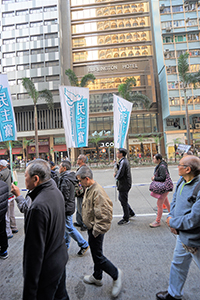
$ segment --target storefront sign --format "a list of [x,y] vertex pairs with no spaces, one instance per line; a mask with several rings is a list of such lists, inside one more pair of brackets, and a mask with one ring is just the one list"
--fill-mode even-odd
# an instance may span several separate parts
[[155,143],[154,139],[152,138],[146,138],[145,140],[145,138],[141,141],[138,139],[129,139],[129,143],[130,145],[134,144],[138,144],[143,143],[143,144],[148,143]]

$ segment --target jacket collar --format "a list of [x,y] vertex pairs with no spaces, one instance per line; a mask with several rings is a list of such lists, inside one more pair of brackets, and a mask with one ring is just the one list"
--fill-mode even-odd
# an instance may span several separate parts
[[28,192],[27,196],[29,196],[32,200],[33,202],[34,200],[40,192],[41,190],[45,188],[50,188],[48,187],[52,186],[52,179],[49,180],[39,185],[34,189],[32,191]]

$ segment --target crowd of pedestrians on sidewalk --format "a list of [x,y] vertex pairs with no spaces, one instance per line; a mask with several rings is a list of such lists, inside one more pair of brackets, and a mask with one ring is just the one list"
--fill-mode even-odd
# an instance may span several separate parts
[[[6,232],[6,219],[10,221],[10,229],[12,234],[18,231],[12,217],[12,208],[6,216],[9,200],[14,200],[14,196],[20,211],[24,213],[25,225],[24,223],[25,233],[23,259],[23,274],[24,278],[23,293],[23,300],[66,300],[70,300],[66,287],[66,267],[71,238],[75,240],[80,248],[76,255],[82,257],[90,249],[91,254],[94,265],[93,274],[83,276],[84,283],[99,286],[103,286],[103,272],[107,273],[112,279],[112,288],[111,295],[114,299],[119,295],[122,288],[123,274],[119,267],[115,266],[103,253],[103,243],[105,234],[111,227],[113,212],[113,204],[103,188],[94,180],[92,171],[86,164],[87,160],[86,156],[81,154],[77,159],[78,168],[76,172],[71,171],[71,162],[67,158],[61,162],[58,169],[53,162],[38,159],[28,162],[25,173],[25,184],[28,192],[25,198],[21,195],[20,189],[12,183],[12,177],[5,161],[0,161],[0,258],[4,259],[8,258],[8,240],[10,232]],[[163,208],[164,203],[169,212],[166,222],[172,233],[176,235],[176,245],[170,271],[169,285],[167,290],[159,292],[155,295],[157,300],[167,300],[182,299],[184,286],[192,259],[194,259],[200,270],[200,159],[192,155],[188,155],[181,158],[178,168],[180,178],[175,189],[170,206],[167,195],[171,189],[167,189],[158,194],[151,192],[152,196],[157,198],[158,211],[156,220],[149,226],[153,228],[160,227]],[[130,225],[129,218],[136,216],[128,201],[128,195],[132,185],[130,165],[126,157],[127,149],[119,148],[117,152],[118,163],[116,166],[114,175],[119,195],[119,200],[123,210],[123,218],[118,223],[123,231],[127,228],[120,225]],[[165,183],[169,172],[167,165],[160,154],[156,154],[153,161],[156,165],[151,182]],[[83,231],[87,230],[88,236],[88,243],[75,227]],[[73,225],[73,215],[75,211],[75,196],[77,200],[76,221]]]

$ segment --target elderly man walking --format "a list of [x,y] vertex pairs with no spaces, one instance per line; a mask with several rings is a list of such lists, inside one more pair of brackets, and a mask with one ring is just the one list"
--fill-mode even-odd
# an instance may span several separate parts
[[[32,199],[26,207],[25,230],[23,269],[24,281],[23,300],[55,300],[69,300],[65,284],[65,266],[68,259],[68,255],[64,238],[65,224],[64,203],[64,199],[61,192],[57,188],[55,183],[51,178],[51,173],[49,163],[46,161],[41,159],[37,159],[30,162],[27,167],[25,173],[25,183],[26,187],[29,191],[28,196]],[[19,190],[17,187],[12,191],[19,196]]]
[[87,166],[83,166],[76,174],[76,175],[82,186],[84,186],[86,189],[83,200],[82,211],[82,216],[84,224],[86,225],[88,229],[89,243],[94,264],[94,271],[92,275],[84,276],[84,282],[88,284],[94,284],[100,286],[103,284],[102,279],[103,271],[112,277],[113,281],[112,296],[117,297],[121,291],[122,283],[122,273],[120,269],[115,267],[103,254],[103,244],[104,234],[110,229],[112,218],[112,210],[113,204],[104,190],[98,183],[93,180],[93,175],[91,170]]
[[[179,174],[181,177],[178,182],[173,198],[170,209],[170,212],[167,219],[167,223],[170,228],[172,233],[177,235],[176,247],[175,247],[173,259],[171,265],[168,290],[163,292],[156,293],[157,300],[167,300],[182,299],[183,286],[184,286],[192,259],[194,259],[200,270],[200,186],[198,185],[200,181],[200,158],[189,155],[182,158],[178,166]],[[194,188],[198,189],[196,198],[194,195]]]
[[75,184],[77,180],[75,176],[75,173],[70,171],[71,169],[71,162],[67,159],[61,162],[59,170],[60,174],[58,187],[62,193],[64,197],[65,201],[65,212],[66,222],[65,226],[66,226],[65,236],[66,244],[67,248],[69,248],[71,238],[72,238],[76,241],[80,248],[80,249],[77,254],[79,256],[83,256],[89,248],[88,242],[86,241],[77,229],[73,226],[73,222],[72,218],[75,211]]

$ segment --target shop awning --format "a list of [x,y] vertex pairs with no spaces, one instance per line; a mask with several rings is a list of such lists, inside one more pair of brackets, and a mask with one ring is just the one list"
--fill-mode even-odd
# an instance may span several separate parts
[[12,154],[22,154],[23,150],[22,148],[13,148],[12,150]]
[[5,155],[6,151],[8,150],[6,149],[0,149],[0,155]]
[[63,145],[54,145],[54,147],[53,147],[55,152],[62,152],[67,151],[67,148],[65,144],[61,144]]

